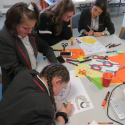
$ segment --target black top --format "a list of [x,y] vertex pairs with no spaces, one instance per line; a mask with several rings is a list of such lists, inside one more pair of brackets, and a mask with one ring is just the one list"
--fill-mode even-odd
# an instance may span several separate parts
[[63,23],[63,25],[62,32],[58,35],[57,36],[55,35],[56,31],[56,29],[54,25],[51,21],[51,18],[46,15],[47,14],[42,13],[40,16],[40,23],[39,25],[36,29],[39,37],[44,40],[51,46],[58,43],[59,42],[65,39],[66,40],[70,39],[72,37],[72,33],[70,25],[70,21],[66,22]]
[[[81,13],[79,21],[78,30],[79,32],[83,29],[87,31],[88,33],[90,31],[88,27],[87,28],[87,24],[89,26],[91,26],[91,20],[92,16],[91,18],[91,13],[90,9],[83,9]],[[104,18],[102,16],[104,15],[100,15],[99,18],[99,27],[98,31],[94,31],[97,32],[102,32],[106,29],[104,28],[107,28],[107,31],[111,34],[109,35],[114,34],[115,30],[114,25],[111,20],[110,17],[110,15],[108,15],[102,20],[100,19]]]
[[[29,70],[25,70],[16,75],[11,84],[6,91],[1,101],[0,102],[0,125],[53,125],[51,124],[54,120],[54,111],[52,102],[47,90],[44,84],[38,78],[36,75],[39,74],[34,70],[35,71]],[[38,83],[42,88],[42,89],[36,84]]]
[[[2,69],[2,81],[3,85],[2,86],[2,92],[4,93],[7,88],[13,79],[16,74],[20,71],[26,69],[31,69],[31,65],[29,57],[27,50],[24,45],[20,39],[15,39],[5,28],[1,30],[0,31],[0,65]],[[57,63],[57,60],[53,51],[51,47],[48,46],[46,42],[42,40],[35,34],[31,36],[29,36],[29,42],[31,43],[32,49],[33,47],[35,57],[37,57],[37,53],[40,52],[44,54],[48,59],[51,63]]]

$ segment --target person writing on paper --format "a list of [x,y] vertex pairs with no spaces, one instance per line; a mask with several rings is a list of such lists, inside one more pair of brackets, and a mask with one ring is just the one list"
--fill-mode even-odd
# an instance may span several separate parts
[[51,47],[48,46],[46,42],[42,40],[34,33],[32,31],[33,28],[38,25],[39,21],[39,11],[37,6],[33,3],[32,3],[29,5],[28,5],[24,3],[18,3],[14,5],[7,11],[6,18],[3,29],[0,30],[0,65],[2,69],[2,94],[4,93],[10,84],[16,74],[21,71],[25,69],[36,69],[36,60],[38,52],[43,53],[48,59],[51,63],[57,63],[57,60],[53,51]]
[[[57,113],[57,109],[54,96],[56,96],[60,93],[62,89],[66,87],[69,82],[70,78],[69,73],[65,66],[64,66],[60,64],[52,64],[45,67],[44,68],[40,73],[38,73],[34,70],[27,70],[27,69],[22,71],[16,75],[8,89],[6,91],[1,101],[0,102],[0,121],[1,125],[66,125],[64,124],[68,122],[68,117],[71,113],[73,108],[73,106],[70,101],[64,106],[62,105],[60,110]],[[54,117],[54,113],[55,115],[57,117]],[[56,119],[55,121],[53,120]]]
[[37,32],[39,37],[44,40],[51,46],[56,44],[63,40],[67,40],[71,38],[72,36],[72,30],[70,26],[71,21],[70,20],[70,19],[74,12],[74,6],[72,1],[68,0],[58,0],[56,3],[50,6],[44,10],[42,12],[40,16],[40,23],[38,27],[36,29]]
[[[107,8],[108,10],[107,5],[107,0],[96,0],[90,9],[83,9],[81,13],[79,21],[78,30],[80,32],[81,36],[84,35],[82,36],[86,35],[84,36],[90,36],[94,35],[96,37],[108,35],[110,35],[114,34],[115,30],[114,26],[110,18],[110,13],[109,15]],[[105,32],[106,27],[107,29]]]

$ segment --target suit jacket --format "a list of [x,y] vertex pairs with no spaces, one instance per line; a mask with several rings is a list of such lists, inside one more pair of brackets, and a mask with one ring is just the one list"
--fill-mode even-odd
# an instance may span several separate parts
[[[91,14],[91,10],[89,9],[83,9],[81,13],[78,26],[78,30],[79,32],[83,29],[85,29],[88,33],[90,31],[88,27],[87,28],[87,24],[89,26],[91,26],[91,17],[92,19]],[[100,15],[99,18],[99,27],[98,31],[94,31],[97,32],[102,32],[106,29],[104,28],[107,28],[107,31],[111,34],[109,35],[114,34],[115,30],[114,25],[111,20],[110,17],[110,15],[107,15],[102,21],[103,16],[102,18],[103,15]]]
[[63,25],[61,33],[59,35],[55,35],[56,30],[54,25],[51,20],[51,17],[48,16],[44,13],[43,12],[40,16],[40,23],[38,27],[36,29],[39,37],[46,41],[50,46],[54,45],[63,40],[67,40],[71,38],[72,37],[72,33],[70,25],[70,21],[66,22],[63,22]]
[[[36,75],[39,74],[34,70],[24,70],[17,74],[3,96],[2,100],[0,102],[0,124],[3,125],[50,125],[53,123],[54,119],[54,111],[52,102],[47,90],[44,84],[38,78]],[[42,88],[42,89],[37,85],[39,84]]]
[[[0,31],[0,65],[2,69],[2,81],[3,85],[2,92],[4,93],[7,88],[13,79],[16,74],[20,71],[26,69],[31,69],[31,65],[28,53],[24,45],[20,39],[17,39],[12,36],[7,30],[8,29],[4,28]],[[37,57],[37,53],[40,52],[44,54],[48,59],[51,63],[57,63],[57,60],[53,51],[51,47],[49,47],[47,43],[39,38],[38,38],[36,34],[29,36],[29,40],[33,48],[35,57]]]

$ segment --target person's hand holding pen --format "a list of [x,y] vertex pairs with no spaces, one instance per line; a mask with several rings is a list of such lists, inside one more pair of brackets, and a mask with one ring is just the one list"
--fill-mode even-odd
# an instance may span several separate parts
[[94,31],[87,25],[87,26],[90,30],[91,31],[87,32],[86,33],[87,36],[91,36],[94,35]]
[[73,105],[73,104],[70,103],[72,102],[68,102],[67,104],[61,106],[60,112],[65,112],[69,117],[71,113],[72,113]]

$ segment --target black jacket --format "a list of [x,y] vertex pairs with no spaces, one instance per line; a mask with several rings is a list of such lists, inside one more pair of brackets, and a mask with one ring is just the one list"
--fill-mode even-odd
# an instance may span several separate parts
[[[34,70],[35,71],[29,70],[25,70],[16,75],[8,89],[6,91],[1,101],[0,102],[0,125],[51,125],[51,124],[54,120],[54,111],[51,99],[45,86],[38,78],[36,75],[39,74]],[[38,83],[43,89],[43,90],[37,85]]]
[[[88,33],[89,31],[89,27],[88,29],[87,25],[90,26],[91,26],[91,13],[90,9],[83,9],[81,13],[78,26],[78,30],[79,32],[83,29],[87,31]],[[111,34],[109,35],[114,34],[115,30],[114,25],[111,20],[110,17],[110,15],[107,15],[102,21],[103,16],[102,18],[103,15],[100,15],[99,18],[99,27],[98,31],[94,31],[97,32],[102,32],[106,29],[104,28],[107,28],[107,31]]]
[[[15,39],[5,28],[0,31],[0,65],[2,69],[2,84],[3,82],[2,89],[3,94],[13,79],[16,74],[20,71],[26,69],[31,69],[31,65],[28,53],[24,45],[20,39]],[[35,57],[37,57],[37,53],[40,52],[44,54],[47,57],[49,61],[53,63],[57,63],[57,60],[53,51],[52,48],[48,46],[46,42],[37,37],[37,35],[33,34],[35,35],[29,36],[29,40],[33,48]]]
[[57,36],[55,35],[56,29],[54,25],[51,21],[51,18],[46,15],[47,14],[42,13],[40,16],[40,23],[39,25],[36,29],[39,37],[44,40],[51,46],[58,43],[59,42],[65,39],[66,40],[70,39],[72,37],[72,33],[70,25],[70,21],[68,22],[64,22],[63,25],[62,32],[58,35]]

